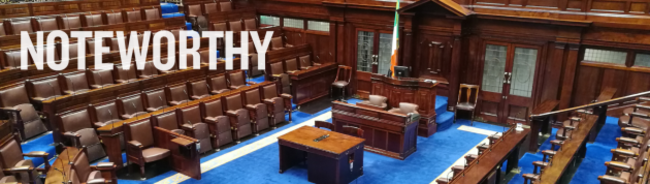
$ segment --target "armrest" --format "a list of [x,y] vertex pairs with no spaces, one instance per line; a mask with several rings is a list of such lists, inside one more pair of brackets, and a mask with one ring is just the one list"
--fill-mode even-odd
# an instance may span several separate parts
[[97,85],[95,84],[90,86],[92,87],[90,88],[95,89],[102,88],[102,85]]
[[636,103],[635,108],[640,109],[650,110],[650,106],[643,105],[639,104],[637,104]]
[[615,161],[609,161],[611,162],[606,162],[605,164],[608,168],[616,170],[625,171],[632,171],[634,170],[633,166],[629,165],[626,163]]
[[21,109],[10,107],[0,107],[0,110],[3,111],[16,112],[20,112],[21,110]]
[[118,79],[114,81],[118,82],[116,83],[126,83],[127,81],[128,80]]
[[285,94],[281,94],[280,96],[285,99],[292,99],[292,95],[284,93]]
[[34,151],[27,153],[23,154],[23,156],[30,157],[40,157],[47,158],[49,155],[49,153],[42,151]]
[[148,112],[153,112],[158,110],[158,108],[156,108],[150,107],[146,109]]
[[121,115],[120,117],[125,120],[128,119],[130,119],[132,117],[128,115]]
[[644,101],[650,101],[650,98],[646,97],[639,97],[639,100]]
[[608,175],[602,175],[597,177],[599,178],[598,179],[602,181],[607,181],[607,183],[612,183],[627,184],[627,180],[624,179],[619,177]]
[[239,115],[234,113],[231,111],[227,111],[226,114],[227,116],[237,118],[239,117]]
[[314,66],[321,66],[321,63],[313,62],[312,62]]
[[643,129],[635,127],[624,127],[620,129],[622,130],[620,131],[627,133],[637,135],[644,134],[646,133]]
[[615,155],[626,157],[637,157],[638,155],[639,154],[635,152],[630,150],[624,149],[611,149],[611,153],[613,153]]
[[251,118],[252,119],[254,118],[252,117],[257,117],[257,110],[255,106],[256,105],[251,104],[248,104],[247,103],[246,108],[248,111]]
[[254,85],[258,83],[250,81],[249,81],[245,83],[249,85]]
[[636,112],[633,112],[629,114],[631,118],[637,117],[645,119],[650,119],[650,116],[649,115]]
[[96,169],[101,171],[102,170],[112,170],[116,168],[116,165],[112,162],[100,162],[95,166],[94,166]]
[[128,145],[139,148],[142,148],[142,144],[138,141],[134,140],[126,142],[128,143]]
[[106,180],[102,178],[98,179],[93,179],[86,182],[86,184],[101,184],[108,183],[112,182],[110,180]]
[[81,147],[80,142],[80,138],[81,136],[75,132],[65,132],[63,135],[67,138],[72,140],[73,144],[73,146],[78,148]]
[[639,144],[639,143],[636,139],[625,137],[620,137],[616,138],[616,141],[620,143],[634,144],[635,146]]
[[193,129],[195,128],[191,125],[187,123],[185,123],[180,127],[187,132],[195,130]]
[[28,172],[33,170],[36,168],[29,166],[21,166],[19,167],[15,167],[4,169],[4,171],[12,172],[16,173],[14,172]]

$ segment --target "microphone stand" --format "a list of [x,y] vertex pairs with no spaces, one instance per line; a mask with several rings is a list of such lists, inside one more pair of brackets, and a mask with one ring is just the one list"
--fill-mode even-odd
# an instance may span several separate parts
[[65,78],[68,79],[70,82],[71,84],[70,88],[71,87],[73,97],[75,94],[74,85],[73,81],[69,78]]
[[56,91],[51,83],[52,82],[48,82],[48,84],[51,88],[53,93],[54,99],[55,101],[57,96]]
[[164,113],[165,103],[162,99],[160,95],[158,96],[160,101],[161,101],[161,105],[163,106],[159,107],[163,109],[163,113]]
[[102,69],[101,71],[100,69],[97,73],[99,75],[100,79],[100,84],[99,84],[102,89],[103,89],[104,85],[103,82],[103,78],[101,74]]
[[189,101],[189,96],[185,89],[183,91],[186,95],[188,98],[188,100],[186,100],[186,106],[188,104],[190,100]]

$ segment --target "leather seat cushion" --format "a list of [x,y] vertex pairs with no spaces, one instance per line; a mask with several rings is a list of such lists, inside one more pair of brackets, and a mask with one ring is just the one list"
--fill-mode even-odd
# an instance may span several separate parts
[[[623,111],[625,115],[632,114],[630,113],[635,112],[633,107],[629,108],[624,109],[624,111]],[[644,109],[640,109],[640,107],[636,112],[644,114],[650,114],[650,111]]]
[[236,86],[231,86],[232,89],[237,89],[247,86],[245,85],[240,85]]
[[217,94],[224,93],[230,91],[229,89],[221,89],[217,90],[212,90],[211,93],[213,94]]
[[271,113],[284,113],[285,110],[284,109],[285,107],[284,106],[283,99],[280,97],[274,97],[270,99],[265,99],[273,103],[273,109],[275,111]]
[[257,131],[266,129],[270,127],[269,122],[269,118],[265,117],[260,119],[259,119],[256,121]]
[[92,171],[88,177],[88,181],[89,181],[97,179],[105,179],[102,176],[100,171]]
[[476,106],[472,103],[467,102],[464,102],[457,104],[456,108],[459,110],[466,110],[473,111],[475,107]]
[[209,128],[207,124],[205,123],[195,123],[193,124],[194,130],[194,138],[198,139],[200,142],[200,151],[198,152],[202,153],[206,152],[212,149],[212,146],[210,136]]
[[250,123],[249,123],[239,126],[237,131],[238,133],[238,138],[241,138],[246,136],[252,134],[252,127]]
[[142,152],[142,154],[146,163],[157,161],[162,159],[165,158],[171,154],[170,150],[156,147],[150,147],[152,148],[144,149]]
[[[648,127],[650,124],[650,120],[643,119],[641,118],[635,117],[634,119],[633,117],[632,125],[637,127],[644,128]],[[619,126],[623,127],[627,127],[629,126],[628,123],[630,120],[630,116],[622,116],[620,117],[619,118]]]
[[267,108],[266,104],[260,103],[256,104],[248,104],[247,106],[248,108],[252,108],[256,110],[256,115],[259,117],[255,117],[253,118],[259,119],[268,117]]
[[2,177],[0,180],[0,183],[17,183],[17,181],[15,177],[13,176],[4,176],[6,177]]
[[348,84],[348,82],[344,81],[335,81],[337,82],[333,82],[332,85],[336,87],[342,88],[347,86]]
[[219,132],[220,133],[225,132],[229,132],[230,130],[230,121],[228,117],[224,116],[219,116],[215,117],[206,117],[206,120],[214,121],[217,122],[217,128]]
[[30,138],[32,137],[40,134],[47,131],[47,128],[40,118],[37,112],[33,106],[32,104],[20,104],[14,107],[16,109],[21,109],[20,114],[21,117],[23,121],[24,125],[25,138]]
[[89,161],[92,161],[105,157],[106,155],[105,151],[96,132],[94,128],[85,128],[80,130],[79,129],[76,133],[81,136],[80,137],[80,141],[81,145],[86,147],[87,148],[88,158]]
[[248,110],[244,109],[240,109],[233,111],[234,110],[229,110],[228,113],[238,114],[238,120],[237,124],[240,126],[244,124],[249,124],[250,122],[250,118],[248,112]]

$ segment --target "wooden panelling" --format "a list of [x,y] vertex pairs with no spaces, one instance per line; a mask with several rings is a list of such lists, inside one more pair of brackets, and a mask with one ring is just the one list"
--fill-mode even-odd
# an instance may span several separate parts
[[600,69],[595,67],[585,66],[580,66],[577,73],[576,77],[576,81],[574,86],[573,101],[572,106],[583,105],[589,103],[596,98],[596,94],[598,94],[598,90],[599,86],[598,82],[600,79]]
[[148,7],[161,5],[159,1],[151,0],[82,0],[78,1],[69,1],[47,2],[30,3],[10,4],[6,4],[0,5],[0,18],[7,18],[46,15],[90,11],[110,10],[113,9],[118,10],[124,8],[130,8],[147,6]]

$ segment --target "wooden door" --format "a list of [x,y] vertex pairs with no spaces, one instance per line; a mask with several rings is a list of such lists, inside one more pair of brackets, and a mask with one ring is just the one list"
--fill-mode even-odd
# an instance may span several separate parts
[[484,48],[483,69],[481,88],[480,93],[481,105],[479,109],[481,117],[488,121],[503,123],[523,123],[528,115],[533,104],[533,95],[537,65],[540,57],[538,53],[541,47],[492,42],[487,42]]
[[386,74],[390,68],[391,57],[392,53],[392,34],[388,31],[383,31],[372,29],[367,29],[359,28],[357,31],[356,42],[357,40],[356,49],[356,76],[355,78],[357,93],[361,98],[367,98],[370,92],[372,87],[370,78],[372,73],[377,73]]

